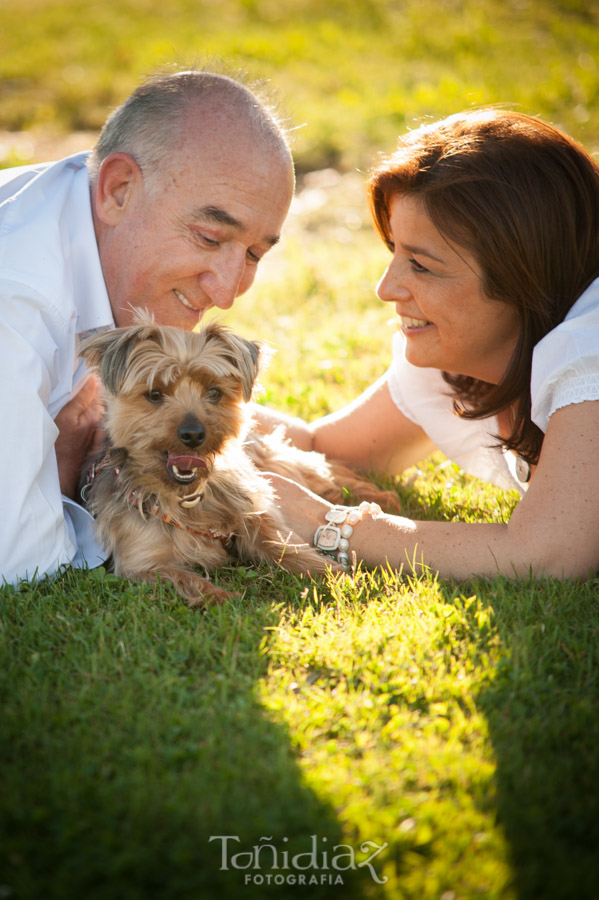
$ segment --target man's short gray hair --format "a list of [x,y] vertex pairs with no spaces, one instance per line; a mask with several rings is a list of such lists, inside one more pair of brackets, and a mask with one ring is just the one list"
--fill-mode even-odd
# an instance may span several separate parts
[[229,108],[233,116],[245,116],[258,134],[290,161],[291,157],[285,129],[273,102],[262,98],[265,89],[259,84],[245,85],[240,78],[205,70],[189,70],[173,73],[156,75],[138,87],[108,118],[98,140],[86,163],[92,184],[96,180],[103,161],[112,153],[125,152],[135,159],[144,174],[149,190],[160,178],[161,173],[181,142],[181,131],[186,112],[205,103],[213,108],[215,99],[223,110]]

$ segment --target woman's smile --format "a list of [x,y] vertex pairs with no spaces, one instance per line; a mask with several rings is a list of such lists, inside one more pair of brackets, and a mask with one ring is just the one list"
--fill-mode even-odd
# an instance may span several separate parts
[[427,320],[415,318],[403,315],[398,312],[399,323],[402,331],[405,333],[414,333],[415,331],[419,331],[432,325],[433,323]]

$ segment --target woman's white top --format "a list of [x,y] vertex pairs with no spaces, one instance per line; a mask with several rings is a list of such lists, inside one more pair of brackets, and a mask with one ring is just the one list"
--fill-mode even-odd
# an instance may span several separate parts
[[[497,441],[498,425],[496,417],[474,420],[460,419],[453,410],[451,390],[438,369],[413,367],[405,358],[405,338],[399,331],[393,339],[393,359],[388,374],[388,385],[392,399],[403,414],[423,429],[437,447],[450,459],[470,474],[504,488],[524,492],[525,488],[515,475],[516,455],[493,446]],[[572,404],[599,399],[599,279],[596,279],[574,304],[563,322],[541,340],[534,348],[531,379],[532,420],[545,433],[550,418],[556,410]]]

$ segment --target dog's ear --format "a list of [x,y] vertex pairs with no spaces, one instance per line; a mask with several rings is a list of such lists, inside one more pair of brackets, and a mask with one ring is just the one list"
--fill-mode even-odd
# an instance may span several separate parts
[[254,386],[263,360],[261,344],[242,337],[231,331],[216,319],[204,326],[201,333],[208,349],[210,346],[216,355],[215,362],[220,369],[224,363],[226,369],[218,374],[231,374],[238,378],[241,384],[243,400],[247,403],[251,398]]
[[150,339],[155,336],[156,328],[151,322],[141,325],[116,329],[92,336],[82,342],[79,352],[80,356],[86,359],[90,364],[98,369],[101,380],[107,389],[113,394],[117,394],[121,386],[127,367],[129,357],[133,348],[141,341]]
[[227,333],[225,337],[228,343],[233,346],[234,352],[231,361],[237,368],[241,377],[242,395],[245,402],[249,402],[259,373],[262,350],[260,344],[232,333]]

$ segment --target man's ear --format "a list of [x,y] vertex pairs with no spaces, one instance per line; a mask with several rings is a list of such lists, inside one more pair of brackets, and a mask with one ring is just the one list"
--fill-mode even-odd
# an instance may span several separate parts
[[103,161],[98,174],[95,190],[95,209],[97,217],[105,224],[111,226],[118,225],[135,191],[143,187],[143,177],[140,167],[129,154],[122,152],[117,152],[110,155]]

